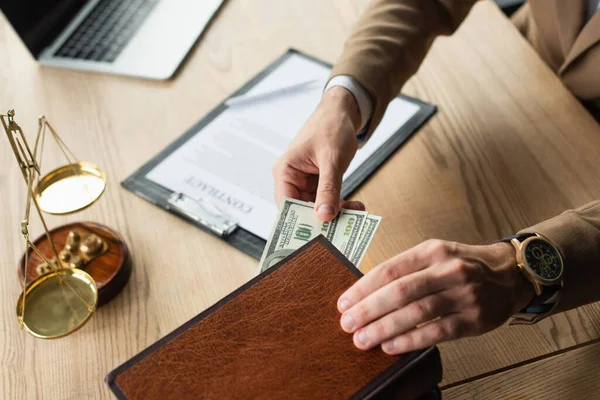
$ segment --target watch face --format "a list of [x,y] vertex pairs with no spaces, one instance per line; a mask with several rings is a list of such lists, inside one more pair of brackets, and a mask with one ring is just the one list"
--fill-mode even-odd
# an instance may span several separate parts
[[541,239],[533,239],[527,243],[524,253],[525,260],[529,266],[538,277],[544,280],[551,281],[558,279],[562,273],[562,261],[558,252],[551,244]]

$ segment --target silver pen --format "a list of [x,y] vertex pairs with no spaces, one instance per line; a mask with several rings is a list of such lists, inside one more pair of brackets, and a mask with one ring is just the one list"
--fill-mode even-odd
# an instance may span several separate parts
[[324,80],[320,79],[311,80],[265,92],[253,94],[243,94],[229,99],[224,102],[229,107],[238,106],[253,103],[253,102],[266,100],[273,97],[277,97],[282,95],[299,92],[317,87],[320,83],[324,88]]

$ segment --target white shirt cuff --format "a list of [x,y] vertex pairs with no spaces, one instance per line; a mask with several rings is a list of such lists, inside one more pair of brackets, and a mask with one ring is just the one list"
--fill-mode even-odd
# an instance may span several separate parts
[[324,92],[334,87],[339,86],[344,88],[351,92],[357,103],[361,119],[360,125],[357,133],[361,133],[363,129],[367,124],[371,118],[373,110],[373,102],[367,90],[357,81],[349,75],[336,75],[327,84],[324,90]]

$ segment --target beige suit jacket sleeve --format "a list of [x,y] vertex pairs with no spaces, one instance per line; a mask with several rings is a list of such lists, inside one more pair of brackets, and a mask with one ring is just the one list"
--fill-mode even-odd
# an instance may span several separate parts
[[[567,211],[553,218],[523,230],[522,232],[538,233],[546,237],[556,245],[564,256],[564,266],[563,287],[559,300],[556,305],[548,315],[571,309],[588,303],[600,300],[600,291],[598,287],[600,280],[600,201],[595,201],[577,209]],[[537,322],[547,315],[542,315],[531,322]],[[520,323],[518,320],[512,323]]]
[[[368,129],[369,136],[379,123],[389,102],[397,95],[404,84],[417,70],[436,36],[452,33],[461,23],[476,0],[373,0],[347,40],[342,55],[332,70],[332,75],[350,75],[366,88],[374,100],[374,113]],[[539,233],[547,237],[560,248],[565,258],[564,287],[559,301],[551,313],[563,311],[600,299],[600,292],[597,288],[600,281],[600,202],[593,202],[579,209],[568,211],[554,218],[524,230]]]
[[335,65],[331,76],[342,75],[350,75],[365,87],[374,101],[374,112],[368,128],[367,138],[379,123],[389,102],[397,95],[404,84],[417,70],[436,36],[446,34],[451,34],[463,20],[476,0],[375,0],[370,4],[361,18],[355,26],[351,35],[346,41],[343,53]]

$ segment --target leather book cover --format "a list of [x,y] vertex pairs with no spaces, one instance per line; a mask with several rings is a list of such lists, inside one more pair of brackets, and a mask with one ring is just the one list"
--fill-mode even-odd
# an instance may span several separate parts
[[363,274],[321,235],[298,250],[111,372],[105,380],[118,399],[275,399],[279,398],[292,399],[323,398],[332,399],[395,398],[412,399],[430,391],[441,379],[442,370],[439,353],[435,347],[399,356],[388,356],[378,347],[366,352],[355,348],[350,335],[342,331],[339,324],[340,315],[337,309],[337,298]]

